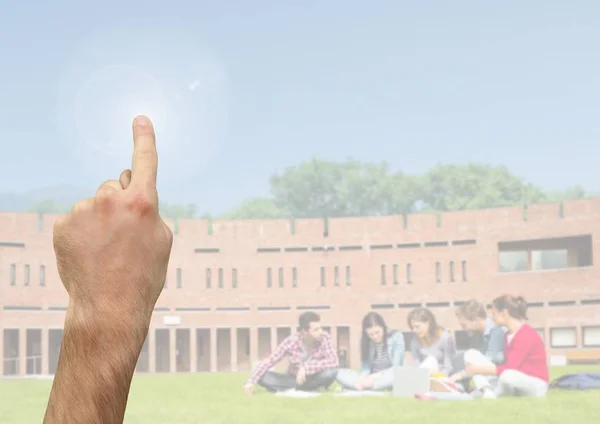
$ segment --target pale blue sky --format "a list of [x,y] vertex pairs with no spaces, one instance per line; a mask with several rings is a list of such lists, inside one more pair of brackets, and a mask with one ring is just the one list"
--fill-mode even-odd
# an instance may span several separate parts
[[[0,192],[19,192],[63,183],[92,188],[127,165],[130,113],[149,110],[162,120],[160,190],[166,201],[197,203],[203,211],[221,212],[249,197],[267,194],[270,173],[313,156],[340,160],[349,156],[366,161],[386,160],[405,172],[422,172],[437,162],[458,163],[474,160],[503,165],[550,190],[580,183],[588,189],[598,191],[600,144],[600,1],[584,1],[313,1],[96,1],[57,0],[45,2],[2,0],[0,4]],[[109,135],[118,146],[106,145]]]

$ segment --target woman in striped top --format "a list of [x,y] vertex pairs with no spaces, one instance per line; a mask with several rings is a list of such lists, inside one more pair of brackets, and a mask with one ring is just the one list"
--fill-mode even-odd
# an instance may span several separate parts
[[371,312],[364,317],[362,324],[361,353],[361,371],[346,369],[339,370],[337,374],[337,381],[344,389],[353,390],[392,390],[394,375],[394,367],[403,365],[404,359],[405,347],[403,334],[389,329],[381,315],[375,312]]

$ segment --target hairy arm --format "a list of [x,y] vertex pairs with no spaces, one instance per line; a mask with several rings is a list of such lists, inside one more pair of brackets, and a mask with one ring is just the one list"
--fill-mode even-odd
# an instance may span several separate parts
[[73,424],[78,423],[119,424],[123,422],[131,382],[139,355],[148,331],[149,318],[117,316],[113,312],[101,313],[88,311],[78,306],[70,305],[65,322],[63,340],[57,369],[43,424]]

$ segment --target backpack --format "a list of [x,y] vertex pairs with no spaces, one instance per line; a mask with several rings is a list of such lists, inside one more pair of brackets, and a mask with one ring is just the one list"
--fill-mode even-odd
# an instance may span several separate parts
[[567,374],[556,379],[549,385],[550,389],[579,390],[600,389],[600,372],[596,372],[594,373],[587,373]]

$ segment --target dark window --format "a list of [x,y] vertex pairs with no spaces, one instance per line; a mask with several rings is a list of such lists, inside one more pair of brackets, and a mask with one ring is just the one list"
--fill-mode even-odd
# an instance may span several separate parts
[[212,272],[210,268],[206,268],[206,288],[209,289],[211,288],[212,284]]
[[177,268],[176,273],[176,286],[178,289],[182,288],[182,270],[181,268]]

